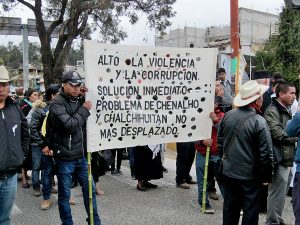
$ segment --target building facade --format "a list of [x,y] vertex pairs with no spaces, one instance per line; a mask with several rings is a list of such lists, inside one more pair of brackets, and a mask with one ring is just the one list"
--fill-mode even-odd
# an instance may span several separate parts
[[[225,26],[212,26],[205,28],[187,27],[187,26],[182,29],[177,29],[171,30],[162,40],[156,35],[155,42],[155,46],[168,47],[193,47],[198,48],[217,47],[220,51],[230,53],[230,25]],[[264,44],[272,35],[276,35],[278,31],[277,28],[279,19],[278,15],[268,13],[245,8],[239,8],[239,19],[240,41],[242,52],[246,55],[254,56],[256,51],[262,48]]]

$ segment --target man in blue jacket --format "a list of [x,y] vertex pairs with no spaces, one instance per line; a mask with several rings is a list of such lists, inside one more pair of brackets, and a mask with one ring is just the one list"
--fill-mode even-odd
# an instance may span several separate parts
[[290,137],[294,137],[296,136],[298,137],[298,141],[295,159],[296,167],[296,172],[294,180],[292,198],[293,205],[293,209],[296,221],[295,220],[295,225],[300,225],[300,145],[299,141],[300,133],[300,111],[298,111],[294,116],[292,120],[288,121],[287,126],[287,133]]
[[[73,225],[71,210],[69,202],[71,191],[72,176],[76,177],[82,187],[85,208],[88,215],[89,215],[88,177],[88,170],[87,161],[84,156],[85,136],[85,128],[86,120],[90,114],[89,110],[91,109],[92,105],[90,101],[85,101],[83,94],[87,90],[83,88],[83,82],[81,76],[75,71],[68,71],[62,75],[62,88],[58,95],[56,95],[49,107],[49,113],[47,121],[47,130],[46,137],[49,149],[48,151],[44,151],[44,154],[53,155],[57,162],[58,170],[57,176],[58,178],[58,201],[60,217],[63,225]],[[94,224],[98,225],[102,224],[98,215],[95,193],[95,185],[93,182],[93,208]]]
[[0,66],[0,144],[1,142],[0,149],[0,225],[10,225],[10,216],[16,196],[17,184],[17,170],[23,164],[24,156],[28,153],[29,145],[29,133],[27,121],[21,110],[19,108],[9,96],[9,77],[8,72],[4,66]]

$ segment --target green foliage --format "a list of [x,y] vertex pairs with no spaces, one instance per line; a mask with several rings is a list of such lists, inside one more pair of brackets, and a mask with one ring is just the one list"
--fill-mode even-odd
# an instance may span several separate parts
[[22,64],[22,52],[19,46],[14,45],[13,42],[9,42],[7,46],[8,47],[1,45],[0,48],[0,58],[1,58],[4,65],[7,66],[8,69],[18,69]]
[[271,72],[278,72],[282,73],[285,79],[296,84],[298,83],[299,77],[298,71],[300,67],[300,10],[284,9],[280,16],[279,27],[279,34],[271,38],[266,44],[263,50],[256,52],[256,69],[265,69]]
[[[17,45],[13,44],[13,42],[9,42],[6,46],[4,45],[0,45],[0,65],[5,65],[9,70],[13,70],[17,69],[22,68],[23,64],[22,45],[21,43]],[[41,59],[40,46],[37,42],[31,43],[30,41],[28,50],[29,52],[29,64],[36,66],[38,68],[42,68],[42,63]],[[83,60],[83,48],[82,44],[76,49],[72,48],[69,55],[69,65],[76,65],[77,60]]]
[[73,47],[70,51],[68,63],[68,65],[75,66],[78,60],[79,61],[84,59],[84,55],[83,46],[82,44],[79,49],[74,49]]

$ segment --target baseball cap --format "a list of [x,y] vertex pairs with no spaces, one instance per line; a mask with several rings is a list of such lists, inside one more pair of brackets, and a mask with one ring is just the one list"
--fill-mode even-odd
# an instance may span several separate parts
[[62,83],[66,83],[67,82],[73,84],[82,84],[83,82],[82,78],[78,72],[76,71],[71,70],[69,71],[65,71],[67,72],[63,73],[62,79]]

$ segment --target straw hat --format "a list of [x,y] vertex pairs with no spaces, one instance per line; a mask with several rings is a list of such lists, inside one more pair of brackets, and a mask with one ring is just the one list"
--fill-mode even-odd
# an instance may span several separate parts
[[1,65],[0,68],[0,81],[1,83],[5,83],[10,81],[8,72],[6,68],[4,67],[6,66]]
[[245,106],[254,101],[264,94],[269,88],[269,86],[258,84],[257,81],[253,80],[250,80],[241,86],[240,89],[239,93],[235,96],[233,104],[237,107]]

